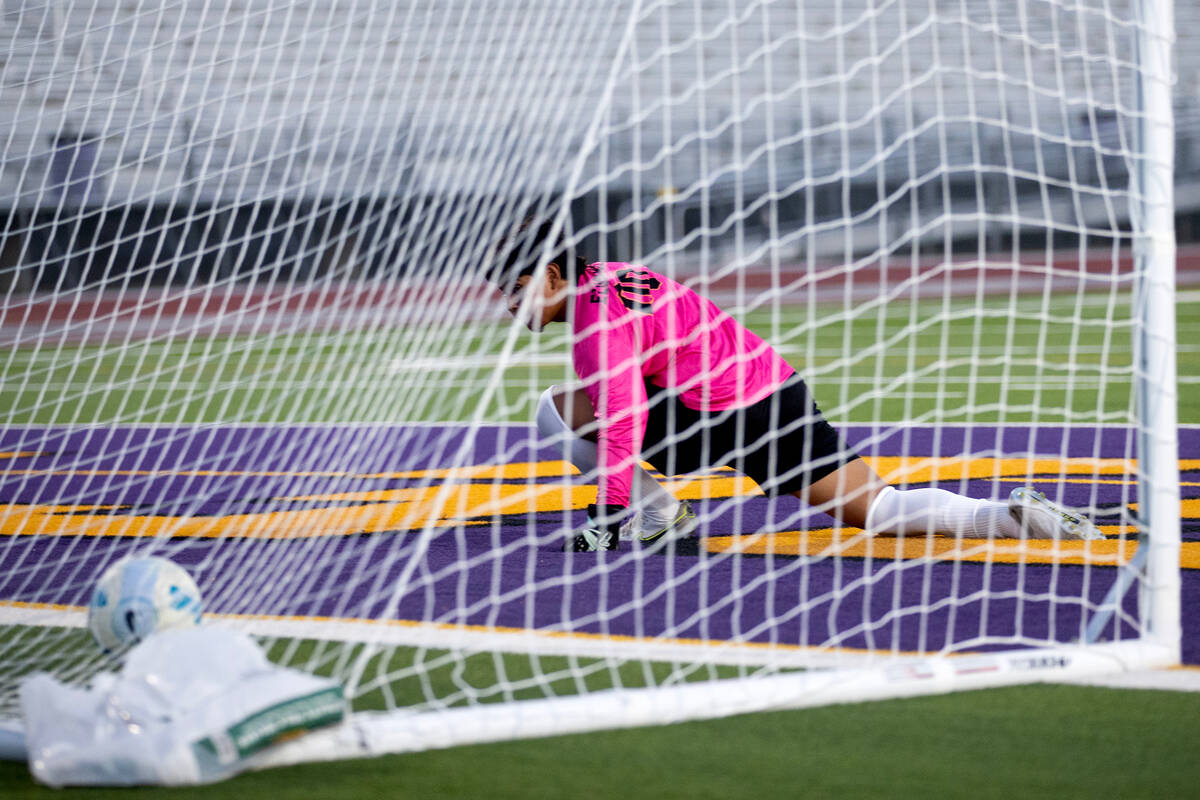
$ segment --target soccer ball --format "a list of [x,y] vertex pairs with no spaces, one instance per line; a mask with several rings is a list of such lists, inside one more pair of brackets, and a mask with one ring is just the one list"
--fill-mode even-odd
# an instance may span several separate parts
[[169,560],[159,557],[131,557],[120,560],[105,571],[96,585],[88,608],[88,627],[99,646],[106,652],[137,643],[158,630],[192,627],[198,624],[202,613],[202,599],[197,585],[187,572]]

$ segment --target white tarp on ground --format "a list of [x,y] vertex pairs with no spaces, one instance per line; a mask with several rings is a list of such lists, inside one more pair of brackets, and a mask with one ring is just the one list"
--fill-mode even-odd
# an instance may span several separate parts
[[271,664],[249,635],[220,627],[206,626],[158,633],[132,649],[120,674],[99,674],[88,689],[72,688],[42,673],[25,680],[20,689],[30,770],[38,781],[56,787],[71,785],[193,784],[220,781],[243,770],[248,758],[277,742],[343,720],[348,708],[340,686],[331,681]]

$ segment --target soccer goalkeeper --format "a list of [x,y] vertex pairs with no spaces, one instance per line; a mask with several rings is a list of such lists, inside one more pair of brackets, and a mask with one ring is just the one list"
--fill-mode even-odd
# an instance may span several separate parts
[[820,412],[801,377],[770,345],[688,287],[639,265],[612,262],[588,263],[570,248],[550,246],[543,271],[536,270],[552,227],[527,220],[518,233],[501,243],[489,276],[504,295],[509,311],[536,333],[552,322],[566,322],[573,331],[573,363],[583,389],[548,388],[539,399],[535,417],[540,434],[559,443],[564,458],[585,474],[597,474],[597,501],[588,510],[588,525],[566,545],[575,551],[616,550],[622,537],[647,542],[690,535],[698,523],[688,502],[675,499],[638,462],[646,460],[668,476],[726,465],[749,476],[769,495],[793,494],[847,524],[874,534],[941,534],[970,537],[1093,539],[1105,538],[1089,521],[1028,488],[1015,488],[1006,503],[970,498],[937,488],[898,489],[889,485],[849,448]]

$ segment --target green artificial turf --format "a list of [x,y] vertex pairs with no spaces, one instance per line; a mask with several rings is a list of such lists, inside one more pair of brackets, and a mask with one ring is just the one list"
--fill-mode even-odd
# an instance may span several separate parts
[[33,785],[22,764],[0,763],[0,795],[33,798],[186,797],[284,800],[290,798],[755,798],[831,797],[870,798],[1190,797],[1200,783],[1200,763],[1194,753],[1195,720],[1200,717],[1200,694],[1050,686],[1026,686],[958,694],[761,714],[704,722],[481,745],[363,760],[303,765],[241,776],[215,786],[177,790],[51,790]]
[[[18,348],[0,360],[0,417],[10,424],[366,422],[527,422],[541,388],[571,378],[565,326],[555,325],[539,336],[519,333],[508,358],[500,359],[510,327],[490,322],[471,327],[381,329],[377,331],[265,333],[254,337],[156,338],[107,345],[46,343],[38,348]],[[1128,298],[1101,295],[1037,298],[929,301],[843,307],[786,305],[735,312],[749,327],[769,339],[808,380],[827,415],[835,422],[897,421],[959,423],[1121,423],[1130,421],[1132,359]],[[1200,375],[1200,351],[1190,344],[1200,335],[1200,299],[1188,293],[1178,304],[1179,375]],[[1180,392],[1180,421],[1200,421],[1200,397]]]

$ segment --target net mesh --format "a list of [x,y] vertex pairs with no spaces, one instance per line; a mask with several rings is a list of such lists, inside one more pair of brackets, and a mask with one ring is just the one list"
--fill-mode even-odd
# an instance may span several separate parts
[[[798,667],[1076,641],[1136,545],[1135,272],[1130,247],[1141,155],[1137,19],[1126,2],[841,0],[837,2],[305,2],[8,2],[0,16],[2,168],[0,482],[0,713],[16,715],[19,677],[43,669],[76,683],[113,664],[78,628],[96,576],[130,552],[167,555],[197,577],[211,619],[255,631],[279,662],[342,679],[359,708],[424,709],[769,674]],[[655,477],[698,512],[699,532],[666,548],[627,547],[605,558],[561,552],[595,494],[595,475],[579,475],[531,425],[544,388],[573,382],[568,325],[528,335],[482,278],[497,240],[530,213],[552,221],[589,260],[642,263],[706,296],[765,339],[804,375],[827,418],[888,481],[1001,500],[1026,483],[1089,515],[1110,538],[1095,543],[868,536],[789,496],[772,498],[729,468]],[[1120,604],[1105,637],[1135,640],[1146,628],[1132,596]]]

